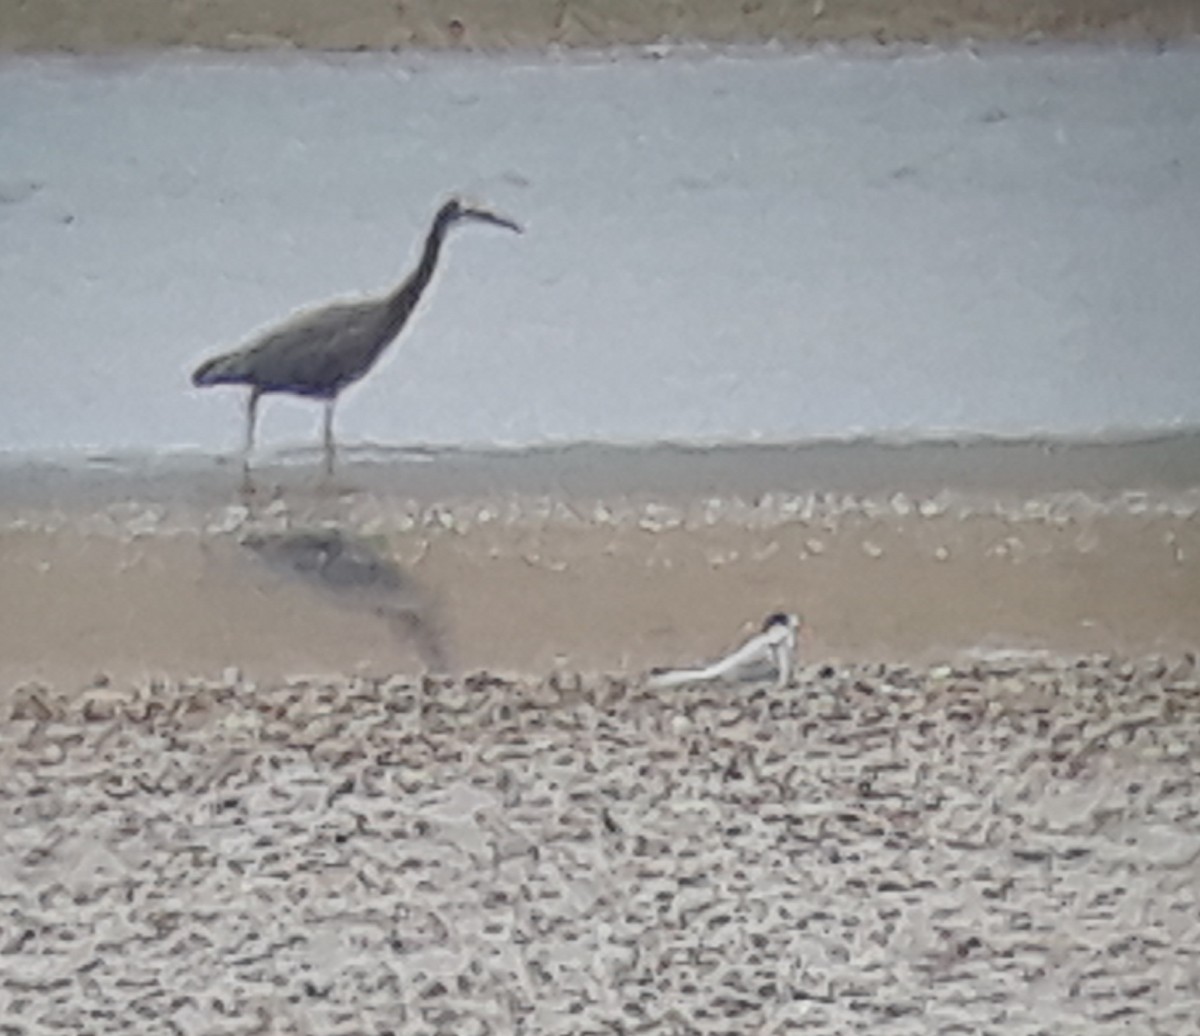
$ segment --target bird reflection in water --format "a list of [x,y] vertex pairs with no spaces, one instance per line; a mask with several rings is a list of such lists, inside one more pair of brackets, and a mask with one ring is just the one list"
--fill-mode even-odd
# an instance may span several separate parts
[[241,545],[250,550],[272,570],[286,576],[298,577],[321,592],[334,597],[344,606],[365,609],[383,619],[398,637],[413,644],[425,665],[434,672],[445,672],[448,667],[448,658],[434,607],[427,594],[399,564],[365,538],[348,534],[337,528],[321,528],[280,533],[250,533],[241,539]]

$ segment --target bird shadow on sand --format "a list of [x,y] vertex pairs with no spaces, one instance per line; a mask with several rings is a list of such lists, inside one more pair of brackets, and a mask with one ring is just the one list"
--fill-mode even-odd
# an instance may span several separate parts
[[412,645],[431,672],[448,672],[449,660],[444,632],[432,596],[393,558],[369,539],[334,528],[315,528],[278,532],[249,532],[241,538],[240,545],[277,574],[303,582],[342,607],[366,611],[380,618],[398,638]]

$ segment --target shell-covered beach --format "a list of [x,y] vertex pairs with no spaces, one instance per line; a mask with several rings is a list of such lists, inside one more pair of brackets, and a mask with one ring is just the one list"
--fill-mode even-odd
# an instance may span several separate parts
[[953,666],[809,665],[786,691],[745,685],[648,692],[634,679],[561,673],[547,680],[331,679],[251,683],[232,671],[223,680],[100,684],[69,695],[27,684],[10,697],[0,737],[0,799],[5,851],[0,857],[0,997],[7,1032],[121,1033],[1022,1033],[1189,1032],[1200,1026],[1200,681],[1194,656],[1170,658],[1019,658]]

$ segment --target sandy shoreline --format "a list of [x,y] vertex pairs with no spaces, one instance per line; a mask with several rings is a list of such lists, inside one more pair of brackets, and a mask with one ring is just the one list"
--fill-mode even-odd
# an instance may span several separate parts
[[[1200,494],[1189,482],[1192,442],[1185,440],[1100,449],[996,448],[757,450],[626,453],[602,448],[500,459],[454,453],[417,463],[347,466],[337,491],[322,490],[305,464],[261,473],[262,494],[247,506],[232,492],[237,476],[227,466],[169,473],[105,472],[84,478],[51,469],[6,471],[0,528],[0,680],[81,687],[100,672],[115,680],[219,674],[231,667],[257,679],[283,679],[299,674],[493,670],[538,675],[554,669],[635,673],[651,665],[693,663],[722,652],[775,609],[800,612],[808,622],[807,659],[930,661],[983,651],[1144,654],[1195,649],[1200,618]],[[355,565],[326,570],[311,537],[339,536]]]
[[[575,1032],[1029,1033],[1188,1032],[1198,1028],[1200,761],[1200,504],[1177,444],[1138,453],[1032,455],[908,453],[818,459],[748,451],[619,465],[605,450],[554,463],[348,465],[340,492],[321,491],[305,466],[263,471],[261,497],[238,503],[230,467],[165,473],[8,470],[0,521],[0,997],[11,1024],[128,1033]],[[751,684],[649,690],[633,673],[653,663],[694,662],[722,651],[773,608],[802,610],[812,627],[796,679],[784,689]],[[419,676],[439,652],[464,678]],[[331,537],[352,564],[314,563]]]

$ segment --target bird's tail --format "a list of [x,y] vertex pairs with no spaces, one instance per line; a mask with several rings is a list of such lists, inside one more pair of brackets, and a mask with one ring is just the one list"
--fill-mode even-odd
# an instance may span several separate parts
[[647,674],[646,683],[647,688],[654,689],[663,689],[680,686],[690,683],[706,682],[723,675],[723,669],[718,665],[703,668],[671,669],[654,668]]
[[241,357],[237,352],[216,357],[201,364],[192,374],[192,385],[201,387],[224,384],[237,383],[243,380],[244,373],[241,369]]

